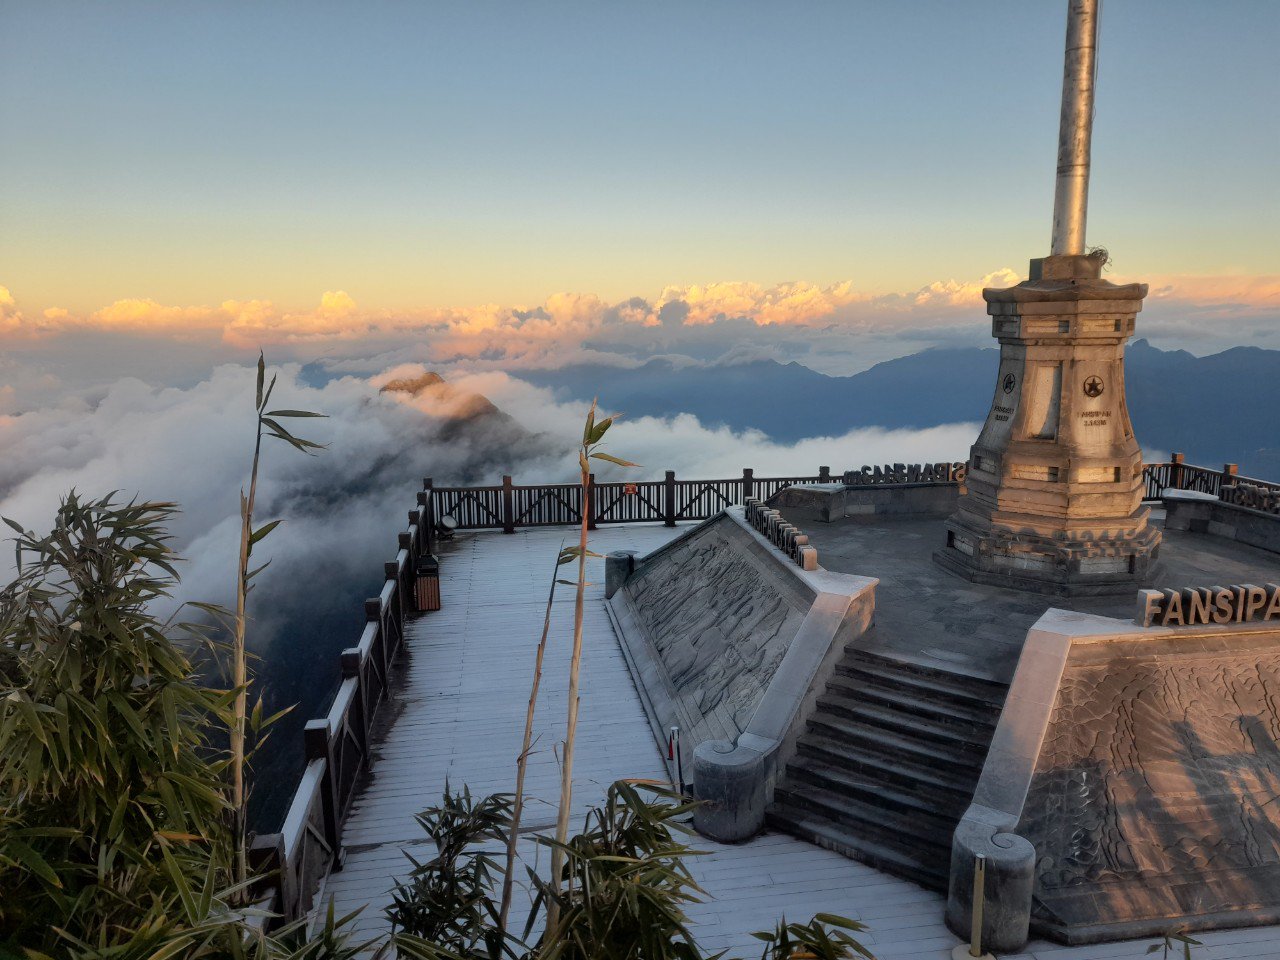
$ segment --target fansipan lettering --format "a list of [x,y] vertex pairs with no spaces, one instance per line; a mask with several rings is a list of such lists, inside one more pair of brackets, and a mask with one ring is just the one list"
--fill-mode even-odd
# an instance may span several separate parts
[[1189,587],[1181,590],[1165,589],[1146,589],[1138,591],[1135,621],[1142,626],[1187,626],[1280,620],[1280,587],[1275,584],[1258,585],[1242,584],[1229,586]]

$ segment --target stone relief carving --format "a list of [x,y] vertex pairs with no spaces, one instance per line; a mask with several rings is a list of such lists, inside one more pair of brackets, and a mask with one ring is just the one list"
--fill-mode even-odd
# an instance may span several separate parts
[[1068,923],[1115,922],[1135,917],[1203,913],[1215,910],[1280,905],[1280,683],[1280,649],[1274,646],[1231,654],[1203,651],[1068,664],[1030,790],[1020,831],[1037,848],[1036,909],[1040,916]]
[[735,547],[714,527],[704,531],[650,569],[638,573],[625,587],[647,640],[662,665],[676,706],[691,726],[685,733],[695,743],[710,738],[734,738],[744,729],[804,617],[803,607],[739,545]]

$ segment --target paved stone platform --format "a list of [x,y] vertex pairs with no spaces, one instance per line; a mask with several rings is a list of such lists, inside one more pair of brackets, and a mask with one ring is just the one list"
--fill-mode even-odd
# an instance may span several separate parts
[[[817,548],[821,565],[832,571],[878,577],[875,623],[865,638],[866,649],[907,657],[1006,683],[1011,680],[1028,629],[1049,606],[1123,619],[1133,617],[1134,593],[1107,597],[1056,598],[969,582],[943,569],[932,560],[932,553],[945,539],[944,520],[885,516],[866,521],[848,517],[828,523],[793,518]],[[1280,581],[1280,556],[1211,535],[1166,529],[1158,560],[1147,585],[1160,587]]]
[[[550,564],[567,532],[562,528],[542,528],[507,536],[497,533],[464,534],[445,549],[441,569],[444,610],[412,620],[408,630],[408,661],[401,666],[394,708],[380,716],[373,776],[363,787],[346,825],[347,867],[328,879],[317,902],[322,910],[332,897],[339,913],[364,906],[358,927],[367,934],[388,932],[383,913],[395,880],[409,872],[405,853],[423,853],[414,814],[437,800],[446,780],[479,793],[511,789]],[[690,863],[709,899],[688,911],[702,945],[741,958],[759,957],[760,945],[749,936],[782,913],[795,920],[824,910],[862,919],[870,928],[867,945],[880,960],[947,960],[958,941],[943,925],[943,896],[790,836],[769,831],[744,844],[725,845],[694,838],[694,846],[707,852]],[[663,777],[663,765],[604,608],[602,564],[593,561],[588,602],[581,731],[575,773],[575,823],[611,780],[623,777]],[[563,729],[571,593],[565,590],[557,601],[537,728],[541,738],[529,771],[529,827],[550,828],[558,772],[551,746]],[[1000,615],[981,609],[983,591],[938,570],[933,602],[940,617],[954,604],[959,620],[973,623],[970,633],[932,630],[917,645],[922,650],[949,645],[976,652],[976,637],[1002,636],[990,622]],[[1207,932],[1195,960],[1280,960],[1280,927]],[[911,530],[896,524],[899,564],[894,570],[893,549],[878,550],[890,596],[907,597],[912,587],[909,558],[915,551],[929,564],[919,576],[931,580],[934,537],[928,524]],[[1034,941],[1012,960],[1140,960],[1151,939],[1072,948]],[[602,529],[592,539],[595,550],[653,550],[682,528],[639,525]],[[842,528],[825,531],[832,569],[857,563],[858,539]],[[885,616],[893,623],[916,622],[890,601]],[[978,592],[967,608],[949,590]],[[526,845],[521,853],[533,864],[536,854]],[[854,532],[868,544],[868,528]]]

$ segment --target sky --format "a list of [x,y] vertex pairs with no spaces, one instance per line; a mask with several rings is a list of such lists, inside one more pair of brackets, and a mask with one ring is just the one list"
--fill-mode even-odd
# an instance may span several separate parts
[[[421,3],[37,3],[0,1],[0,282],[25,312],[83,315],[135,298],[179,307],[268,300],[285,310],[313,309],[325,291],[341,291],[366,310],[538,305],[556,293],[590,294],[610,303],[716,282],[850,284],[869,294],[903,293],[948,280],[970,282],[1048,251],[1065,2],[1015,0],[879,2]],[[1277,269],[1280,6],[1271,0],[1108,0],[1103,16],[1089,239],[1112,250],[1115,271],[1127,277],[1273,275]]]

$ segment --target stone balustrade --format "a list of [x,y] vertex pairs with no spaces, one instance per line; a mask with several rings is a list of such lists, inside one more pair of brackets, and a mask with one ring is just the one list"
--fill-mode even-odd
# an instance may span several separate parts
[[778,510],[768,507],[760,499],[752,497],[745,501],[744,514],[747,522],[804,570],[815,570],[818,566],[817,549],[809,544],[809,538],[784,518]]
[[1219,497],[1224,502],[1272,514],[1280,514],[1280,489],[1257,484],[1240,482],[1232,485],[1224,486]]

